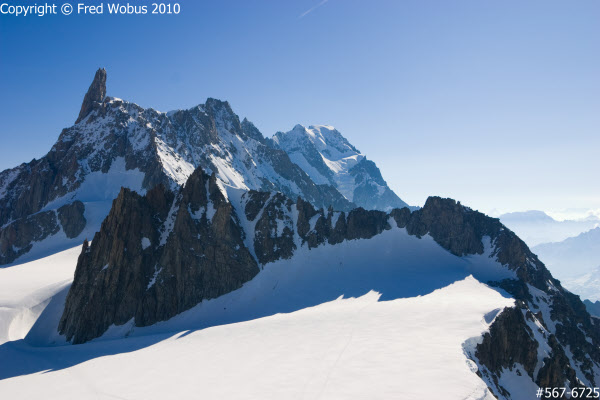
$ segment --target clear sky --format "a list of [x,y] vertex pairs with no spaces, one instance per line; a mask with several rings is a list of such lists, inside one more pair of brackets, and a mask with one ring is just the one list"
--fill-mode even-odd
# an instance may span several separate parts
[[[428,0],[358,1],[354,0],[218,1],[180,0],[181,14],[168,16],[38,16],[18,17],[0,14],[0,170],[45,155],[63,128],[72,125],[96,68],[105,67],[108,72],[108,94],[163,111],[194,106],[212,97],[228,100],[240,117],[249,117],[267,137],[298,124],[332,124],[379,166],[390,186],[408,203],[421,206],[428,195],[450,196],[485,212],[539,209],[548,211],[575,208],[600,208],[600,0],[503,0]],[[6,0],[12,4],[35,4],[26,0]],[[132,0],[130,4],[151,4],[146,0]],[[87,5],[101,2],[86,0]]]

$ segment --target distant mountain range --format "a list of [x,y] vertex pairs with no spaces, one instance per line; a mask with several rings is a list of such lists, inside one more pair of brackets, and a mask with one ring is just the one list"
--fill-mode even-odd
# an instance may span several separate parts
[[600,299],[600,272],[597,268],[600,264],[600,221],[595,215],[584,219],[557,221],[542,211],[526,211],[500,215],[500,220],[507,226],[523,238],[549,269],[568,289],[585,299],[596,300]]
[[554,274],[568,289],[586,299],[594,301],[600,300],[600,249],[600,228],[595,228],[575,236],[568,238],[560,242],[546,243],[535,246],[532,249]]
[[564,286],[574,293],[580,295],[582,299],[588,299],[586,300],[596,301],[600,300],[600,266],[592,269],[587,272],[572,278],[564,278],[563,281]]
[[600,218],[593,216],[579,220],[571,220],[557,221],[542,211],[531,210],[533,211],[517,212],[504,214],[499,217],[502,223],[519,235],[529,246],[535,246],[543,243],[558,242],[577,235],[594,228],[600,226]]
[[590,314],[598,318],[600,318],[600,301],[593,302],[589,300],[585,300],[584,303],[585,304],[587,309]]
[[531,249],[537,254],[559,279],[564,279],[577,277],[589,272],[600,264],[600,228],[595,228],[559,242],[545,243],[535,246]]

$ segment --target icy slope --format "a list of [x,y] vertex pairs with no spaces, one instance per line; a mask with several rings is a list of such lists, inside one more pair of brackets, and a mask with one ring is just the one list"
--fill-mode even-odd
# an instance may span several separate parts
[[383,179],[378,168],[345,139],[338,130],[330,126],[321,125],[305,127],[297,124],[290,132],[278,132],[273,137],[273,142],[280,148],[286,151],[293,162],[300,166],[317,184],[331,184],[350,201],[367,209],[389,210],[408,206],[387,185]]

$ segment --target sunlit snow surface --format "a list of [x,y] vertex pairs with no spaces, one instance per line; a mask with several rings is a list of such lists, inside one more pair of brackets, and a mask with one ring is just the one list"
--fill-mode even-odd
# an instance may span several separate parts
[[[14,340],[0,345],[0,398],[86,399],[91,398],[158,399],[171,398],[333,399],[397,398],[492,399],[484,382],[475,374],[476,366],[464,355],[489,326],[498,311],[515,303],[472,277],[484,271],[479,279],[498,277],[505,273],[503,268],[485,255],[462,258],[452,256],[427,236],[421,239],[407,235],[404,230],[395,228],[371,239],[345,242],[339,245],[299,250],[293,259],[267,264],[257,277],[238,290],[214,300],[206,301],[168,321],[144,328],[132,328],[132,324],[112,328],[104,337],[84,345],[48,346],[51,342],[62,343],[55,332],[65,294],[60,277],[42,274],[34,285],[43,288],[55,287],[42,293],[47,299],[57,293],[25,340]],[[46,259],[0,271],[0,293],[16,288],[51,259]],[[74,272],[78,248],[54,256],[65,274]],[[10,294],[0,297],[2,310],[10,302],[27,301],[28,295],[19,299]],[[11,280],[4,279],[6,273],[13,273]]]
[[[0,345],[6,341],[22,339],[26,335],[54,295],[68,288],[73,279],[73,275],[77,259],[81,251],[80,246],[48,257],[15,267],[5,268],[0,269]],[[6,363],[4,359],[0,358],[0,363]]]

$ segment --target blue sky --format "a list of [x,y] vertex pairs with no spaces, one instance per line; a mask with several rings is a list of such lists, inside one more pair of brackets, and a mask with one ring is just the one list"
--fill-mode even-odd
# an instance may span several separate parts
[[[318,0],[278,1],[215,1],[181,0],[181,14],[174,16],[70,16],[18,17],[0,15],[0,170],[45,155],[63,128],[71,125],[77,117],[81,101],[98,66],[108,70],[108,94],[164,111],[194,106],[212,97],[228,100],[240,117],[249,117],[267,137],[298,124],[333,124],[359,149],[378,164],[390,186],[408,203],[421,205],[428,195],[450,196],[485,212],[537,209],[600,208],[600,187],[598,183],[600,136],[600,0],[559,1],[401,0],[390,1]],[[30,1],[11,0],[15,4],[34,4]],[[131,4],[150,4],[145,0],[137,0]]]

